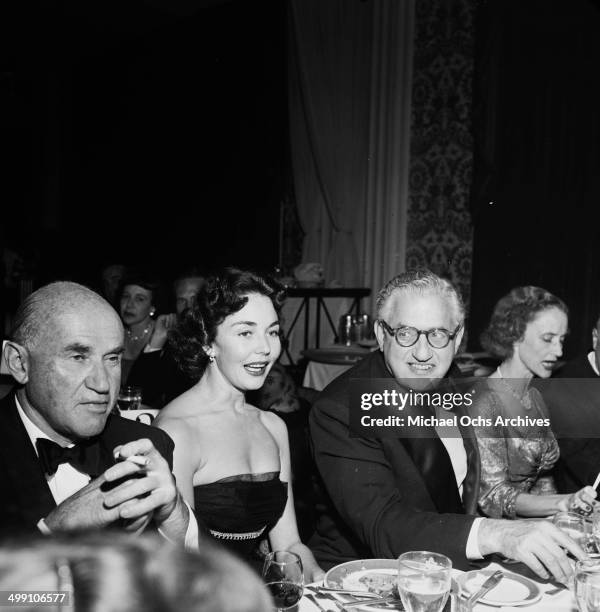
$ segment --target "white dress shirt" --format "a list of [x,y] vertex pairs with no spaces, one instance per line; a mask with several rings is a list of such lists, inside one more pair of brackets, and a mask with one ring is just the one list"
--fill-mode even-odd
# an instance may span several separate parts
[[[441,441],[445,447],[450,459],[461,499],[463,495],[464,481],[467,474],[467,456],[462,437],[457,430],[456,436],[448,437],[439,436]],[[465,554],[468,559],[472,560],[483,559],[478,544],[478,535],[480,526],[483,518],[479,517],[474,520],[467,541]],[[440,408],[437,412],[436,416],[440,418],[447,417],[449,414]],[[450,426],[443,426],[446,432],[453,428]]]

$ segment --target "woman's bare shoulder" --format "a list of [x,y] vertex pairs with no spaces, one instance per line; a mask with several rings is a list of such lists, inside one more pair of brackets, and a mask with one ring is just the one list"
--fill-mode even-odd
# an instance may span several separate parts
[[185,394],[176,398],[161,410],[152,424],[166,431],[173,437],[175,436],[181,440],[190,439],[194,437],[197,427],[194,426],[195,422],[202,417],[203,412],[200,405],[195,399],[193,395],[187,395]]
[[274,412],[257,409],[259,412],[259,417],[264,426],[268,429],[273,436],[278,440],[283,436],[287,438],[287,428],[284,421],[277,415]]

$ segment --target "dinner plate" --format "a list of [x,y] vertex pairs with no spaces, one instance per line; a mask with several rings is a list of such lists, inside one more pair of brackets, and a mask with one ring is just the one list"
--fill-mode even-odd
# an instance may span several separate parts
[[[397,561],[392,559],[366,559],[364,560],[356,560],[347,562],[334,567],[327,572],[324,581],[325,586],[331,588],[336,588],[355,591],[363,591],[368,592],[368,587],[363,580],[371,575],[378,574],[386,574],[390,575],[392,584],[395,584],[398,571]],[[376,608],[365,603],[359,610],[380,610],[385,609],[380,606]],[[401,609],[401,603],[397,606],[389,606],[388,610],[396,610]]]
[[[483,604],[494,606],[524,606],[532,604],[538,601],[542,595],[541,591],[537,584],[531,580],[518,574],[504,571],[504,576],[500,583],[478,601]],[[473,570],[456,578],[461,592],[468,596],[474,594],[482,585],[485,580],[493,574],[494,570]]]

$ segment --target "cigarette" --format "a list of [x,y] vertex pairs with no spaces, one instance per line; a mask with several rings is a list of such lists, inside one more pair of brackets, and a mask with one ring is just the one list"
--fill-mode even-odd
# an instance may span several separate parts
[[124,460],[129,461],[139,466],[147,466],[149,462],[148,458],[138,455],[133,455],[126,458]]
[[599,473],[594,482],[593,487],[595,489],[597,488],[600,483],[600,473]]
[[115,460],[122,460],[129,461],[139,466],[144,467],[148,465],[149,461],[146,457],[139,455],[134,455],[127,457],[123,457],[118,451],[115,455]]

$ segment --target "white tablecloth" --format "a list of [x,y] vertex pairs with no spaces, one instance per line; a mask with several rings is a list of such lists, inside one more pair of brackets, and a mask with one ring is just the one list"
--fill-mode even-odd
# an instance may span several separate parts
[[311,361],[309,361],[305,372],[302,386],[312,388],[318,391],[322,391],[329,383],[351,367],[353,365],[340,365],[328,364]]

